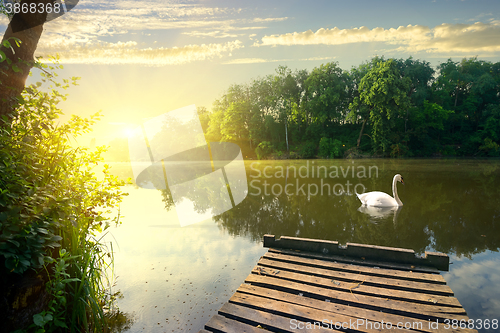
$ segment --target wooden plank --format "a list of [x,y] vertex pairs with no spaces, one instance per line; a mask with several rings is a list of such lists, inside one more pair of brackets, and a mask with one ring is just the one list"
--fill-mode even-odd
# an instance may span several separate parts
[[[290,318],[277,315],[267,312],[231,303],[225,303],[218,313],[234,320],[242,321],[253,326],[261,325],[265,329],[273,331],[295,333],[298,327],[298,323],[292,322]],[[315,326],[317,327],[307,328],[304,324],[304,328],[299,331],[301,332],[341,332],[337,330],[329,330],[320,324]]]
[[334,270],[307,266],[299,264],[286,263],[279,261],[263,258],[259,260],[258,265],[273,269],[305,274],[324,278],[333,279],[338,282],[346,282],[350,284],[361,282],[366,286],[370,286],[386,288],[390,289],[424,293],[429,294],[447,296],[453,296],[453,292],[449,286],[425,283],[421,282],[406,281],[387,277],[376,277],[364,274],[365,272],[354,273],[340,272]]
[[399,270],[428,273],[433,274],[440,274],[439,270],[434,268],[417,265],[394,263],[389,263],[376,260],[364,260],[335,255],[325,255],[323,254],[306,252],[281,249],[270,248],[268,252],[281,253],[292,255],[299,255],[302,257],[312,258],[336,262],[341,262],[356,265],[374,267],[372,266],[378,267]]
[[423,265],[421,266],[432,267],[444,271],[449,271],[449,256],[443,253],[425,251],[423,257],[418,256],[412,249],[397,248],[373,245],[352,243],[347,242],[344,251],[346,251],[345,255],[353,257],[366,257],[364,258],[390,262],[396,262]]
[[212,333],[204,329],[202,329],[197,333]]
[[449,258],[445,253],[425,252],[425,257],[417,257],[413,249],[396,248],[374,245],[352,243],[348,243],[344,246],[339,246],[338,242],[316,239],[310,239],[282,236],[276,240],[274,235],[264,235],[264,247],[275,248],[281,248],[336,255],[358,258],[364,257],[368,259],[378,260],[388,262],[412,264],[416,264],[429,267],[433,267],[441,270],[448,271],[449,267]]
[[374,296],[362,295],[356,295],[335,290],[288,281],[284,281],[280,278],[251,274],[246,278],[245,282],[254,285],[287,292],[289,293],[302,294],[308,297],[320,299],[328,299],[332,302],[363,307],[374,310],[399,314],[416,318],[436,320],[434,319],[463,319],[467,320],[468,318],[464,309],[460,307],[445,307],[433,304],[432,305],[407,302]]
[[205,326],[205,329],[211,332],[221,333],[228,332],[255,333],[263,333],[262,329],[255,327],[233,320],[227,318],[217,314],[215,314],[209,321]]
[[251,285],[242,284],[237,291],[241,293],[251,294],[257,296],[268,298],[270,302],[277,300],[302,305],[313,308],[341,314],[346,316],[351,317],[355,320],[362,318],[372,322],[381,322],[390,323],[396,327],[400,322],[402,327],[409,327],[426,332],[449,332],[442,323],[439,323],[437,329],[430,328],[428,320],[422,320],[389,313],[384,313],[377,310],[369,310],[352,306],[348,306],[331,302],[325,302],[325,300],[319,300],[275,290]]
[[[316,322],[320,323],[324,321],[336,323],[347,323],[347,326],[353,326],[353,318],[338,314],[324,311],[286,302],[276,301],[271,302],[267,299],[253,295],[236,292],[230,299],[229,302],[232,303],[255,308],[264,310],[289,318],[289,320],[294,320],[298,322],[308,323],[312,323]],[[361,332],[380,332],[385,331],[380,329],[371,329],[359,326],[354,329]]]
[[[272,242],[310,250],[317,253],[271,248],[259,261],[245,281],[230,299],[210,320],[200,332],[239,332],[260,333],[264,330],[276,332],[338,332],[342,331],[363,332],[381,332],[396,329],[419,332],[478,332],[474,330],[445,328],[444,320],[468,320],[466,313],[448,285],[437,269],[418,265],[425,262],[435,266],[443,265],[448,256],[438,253],[426,253],[428,259],[416,258],[413,250],[389,248],[348,243],[349,251],[335,242],[284,237],[277,241],[273,237]],[[377,258],[382,254],[385,259],[400,262],[383,262],[362,257],[365,252],[367,258]],[[397,324],[407,324],[404,328]],[[348,326],[340,328],[341,323]]]
[[375,276],[397,278],[403,280],[440,284],[446,284],[445,279],[439,274],[433,274],[398,270],[375,267],[362,266],[350,264],[346,264],[300,256],[300,252],[298,255],[290,255],[282,253],[277,253],[269,251],[262,257],[269,259],[282,261],[284,262],[301,264],[313,267],[333,269],[340,271],[356,273],[356,274],[361,273]]
[[269,276],[275,276],[285,280],[323,287],[353,294],[359,294],[375,296],[383,298],[395,299],[404,301],[417,302],[425,304],[436,304],[440,306],[447,306],[462,307],[456,298],[431,294],[410,292],[406,291],[382,288],[364,285],[363,283],[338,282],[328,278],[312,276],[305,274],[282,271],[276,274],[277,270],[258,268],[261,266],[257,266],[251,271],[254,274]]

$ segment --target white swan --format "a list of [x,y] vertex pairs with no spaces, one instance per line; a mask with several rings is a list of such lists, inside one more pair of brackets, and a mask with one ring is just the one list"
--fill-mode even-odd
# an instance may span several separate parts
[[396,185],[397,181],[401,182],[404,185],[403,177],[399,174],[396,174],[393,179],[392,186],[393,194],[394,198],[386,193],[378,191],[369,192],[361,194],[355,193],[364,206],[383,207],[391,207],[402,206],[403,204],[399,198],[397,193],[397,189]]

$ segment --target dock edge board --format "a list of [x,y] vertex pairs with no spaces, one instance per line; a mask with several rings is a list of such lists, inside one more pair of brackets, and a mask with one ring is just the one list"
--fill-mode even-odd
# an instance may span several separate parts
[[274,235],[265,234],[264,237],[264,242],[263,246],[269,248],[277,248],[295,250],[350,257],[406,264],[426,266],[435,268],[442,271],[449,271],[449,259],[448,255],[442,253],[425,251],[425,256],[421,257],[415,254],[414,250],[381,246],[352,243],[347,243],[344,247],[336,241],[321,240],[282,236],[277,240]]

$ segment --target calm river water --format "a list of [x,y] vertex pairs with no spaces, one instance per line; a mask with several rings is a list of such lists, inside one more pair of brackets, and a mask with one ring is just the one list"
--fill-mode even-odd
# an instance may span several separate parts
[[[471,318],[500,319],[500,167],[500,160],[413,160],[363,159],[350,160],[245,161],[250,194],[235,208],[212,219],[181,228],[168,192],[127,186],[128,195],[121,206],[122,226],[110,228],[105,240],[113,242],[115,253],[116,290],[120,290],[124,296],[118,303],[120,310],[130,314],[135,321],[128,332],[198,332],[244,280],[266,249],[262,246],[263,234],[270,234],[336,240],[343,244],[350,242],[407,248],[422,254],[426,250],[444,252],[451,257],[450,271],[442,274]],[[362,210],[354,191],[383,191],[391,194],[392,178],[398,172],[404,177],[405,185],[398,184],[398,193],[404,205],[399,211],[377,212]],[[130,166],[117,163],[112,168],[117,175],[131,177]]]

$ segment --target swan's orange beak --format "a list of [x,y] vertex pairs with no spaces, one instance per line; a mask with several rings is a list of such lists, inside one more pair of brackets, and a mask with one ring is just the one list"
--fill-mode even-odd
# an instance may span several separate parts
[[404,182],[402,177],[401,180],[400,180],[403,185],[404,185]]

